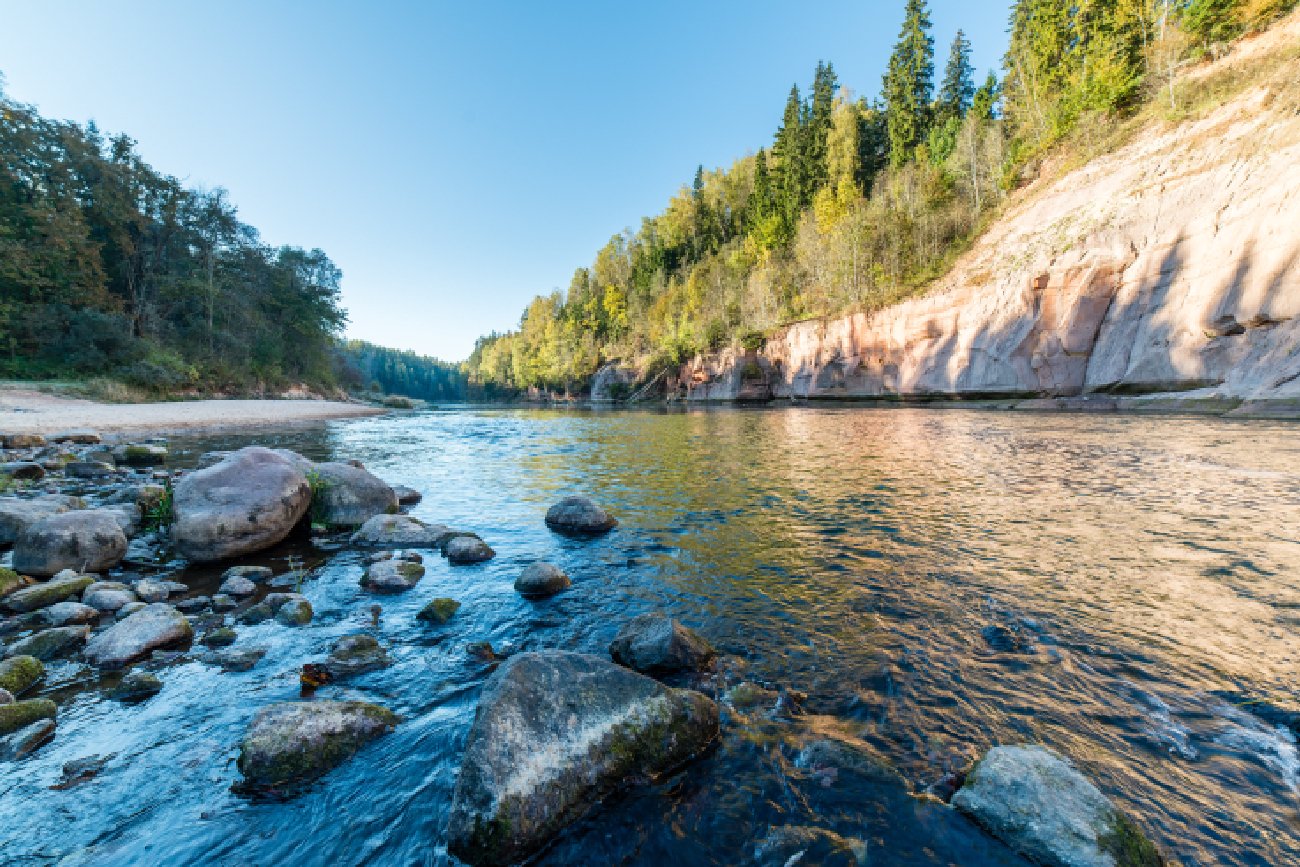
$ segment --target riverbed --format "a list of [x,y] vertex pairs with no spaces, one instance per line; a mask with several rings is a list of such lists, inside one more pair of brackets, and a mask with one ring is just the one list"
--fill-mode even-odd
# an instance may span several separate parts
[[[297,573],[317,616],[309,627],[239,626],[237,645],[269,648],[252,671],[228,674],[189,655],[151,667],[166,683],[159,695],[135,707],[107,700],[108,682],[74,661],[53,664],[43,693],[59,698],[58,736],[28,760],[0,766],[0,862],[7,864],[451,864],[442,841],[460,754],[489,665],[465,653],[468,642],[489,640],[502,653],[554,647],[603,654],[620,624],[643,611],[667,611],[707,637],[724,657],[717,673],[699,686],[721,698],[742,681],[775,701],[725,705],[720,745],[676,777],[617,797],[561,836],[541,864],[748,864],[773,826],[824,827],[865,844],[872,865],[1024,865],[1024,861],[924,791],[999,743],[1041,742],[1068,756],[1181,864],[1300,864],[1300,760],[1292,727],[1300,695],[1300,427],[1286,422],[959,410],[799,408],[658,412],[455,409],[338,421],[303,429],[170,438],[172,463],[189,467],[203,451],[254,443],[287,446],[313,458],[357,458],[380,477],[424,494],[412,515],[480,534],[498,553],[492,562],[455,568],[433,553],[415,591],[377,599],[358,586],[365,555],[328,539],[287,545],[253,561]],[[341,635],[369,630],[388,646],[394,665],[316,694],[379,701],[404,717],[397,729],[288,802],[253,801],[232,792],[239,739],[259,707],[299,696],[298,671]],[[840,785],[796,762],[799,746],[826,733],[860,745],[897,769],[904,781]],[[616,531],[593,541],[557,537],[541,521],[548,506],[571,491],[590,494],[621,521]],[[551,560],[571,574],[573,588],[545,601],[526,601],[513,591],[514,577],[535,559]],[[93,755],[108,759],[94,778],[56,790],[64,763]],[[450,625],[433,629],[414,615],[438,595],[463,603]],[[216,590],[220,569],[178,570],[195,595]]]

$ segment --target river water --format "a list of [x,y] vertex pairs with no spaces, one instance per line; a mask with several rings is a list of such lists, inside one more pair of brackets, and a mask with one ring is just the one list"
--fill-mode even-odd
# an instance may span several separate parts
[[[1011,865],[1025,862],[944,806],[912,795],[1000,743],[1042,742],[1068,755],[1180,864],[1300,864],[1300,758],[1285,712],[1300,709],[1300,428],[1292,424],[1193,418],[1030,414],[983,410],[804,408],[661,413],[465,409],[346,421],[288,433],[172,439],[173,461],[184,467],[205,450],[254,442],[289,446],[315,458],[356,458],[381,477],[424,493],[413,515],[479,533],[499,554],[485,565],[451,567],[434,553],[415,591],[379,599],[361,590],[362,553],[300,544],[251,561],[310,569],[302,588],[317,612],[310,627],[240,626],[237,645],[270,648],[252,672],[224,673],[189,656],[156,668],[166,687],[151,701],[127,707],[106,699],[107,682],[73,661],[53,665],[45,692],[61,701],[57,739],[23,763],[0,766],[0,864],[232,864],[446,864],[443,831],[465,737],[489,666],[466,655],[467,642],[486,639],[503,651],[556,647],[602,653],[622,622],[643,611],[667,611],[702,632],[726,657],[717,677],[699,685],[715,693],[746,680],[785,697],[725,711],[721,745],[673,780],[614,799],[563,836],[540,860],[548,864],[747,864],[772,826],[824,827],[865,843],[871,865]],[[292,802],[259,804],[232,793],[237,745],[253,713],[270,702],[298,698],[300,664],[321,657],[337,636],[370,629],[396,660],[390,668],[318,692],[319,697],[361,697],[391,706],[405,721]],[[801,767],[799,747],[825,734],[857,742],[897,767],[904,784]],[[562,539],[542,525],[547,505],[574,490],[591,494],[622,521],[617,531],[591,542]],[[544,602],[523,601],[511,588],[516,574],[535,558],[552,560],[573,576],[572,589]],[[413,616],[433,596],[454,596],[464,605],[449,626],[431,629]],[[57,790],[63,763],[93,755],[108,759],[93,780]],[[181,572],[196,594],[214,592],[217,571]]]

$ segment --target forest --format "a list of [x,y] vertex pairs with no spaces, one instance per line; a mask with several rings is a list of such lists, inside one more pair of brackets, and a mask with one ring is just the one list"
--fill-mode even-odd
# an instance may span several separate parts
[[723,169],[699,168],[659,214],[613,236],[588,266],[577,268],[566,291],[537,296],[523,313],[517,330],[481,337],[464,367],[475,393],[504,396],[527,389],[579,394],[602,363],[620,360],[648,376],[699,353],[731,345],[755,348],[777,327],[803,319],[879,309],[924,289],[969,247],[1012,190],[1036,176],[1046,157],[1094,146],[1096,128],[1108,128],[1147,105],[1177,103],[1172,81],[1176,69],[1216,54],[1227,41],[1272,22],[1296,3],[1290,0],[1015,0],[1009,20],[1010,42],[1000,71],[978,76],[971,64],[971,45],[960,30],[938,63],[926,0],[905,0],[904,20],[877,94],[858,97],[841,85],[831,63],[818,63],[810,88],[791,87],[772,142]]
[[264,244],[255,229],[241,221],[225,189],[192,189],[146,164],[128,135],[104,136],[95,125],[47,119],[0,91],[0,376],[28,379],[101,377],[149,392],[266,390],[289,384],[333,385],[339,363],[335,341],[347,318],[339,303],[341,272],[321,250]]
[[465,377],[459,364],[446,362],[410,351],[391,349],[360,340],[345,340],[338,344],[338,383],[352,392],[376,392],[391,395],[398,395],[430,401],[457,401],[465,398]]

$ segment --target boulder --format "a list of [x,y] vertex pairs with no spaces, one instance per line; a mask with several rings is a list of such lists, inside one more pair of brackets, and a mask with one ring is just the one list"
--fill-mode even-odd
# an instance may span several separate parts
[[442,524],[427,524],[416,518],[406,515],[376,515],[365,522],[350,538],[353,545],[392,548],[438,548],[454,531]]
[[85,643],[90,632],[90,626],[80,625],[49,628],[35,633],[11,645],[5,652],[6,657],[32,657],[42,661],[48,661],[68,653]]
[[425,573],[425,567],[419,563],[392,559],[373,563],[366,570],[361,579],[361,585],[372,592],[385,593],[395,593],[413,589]]
[[114,515],[101,510],[75,510],[49,516],[26,527],[16,539],[13,556],[13,568],[20,573],[41,576],[51,576],[65,569],[73,569],[83,572],[99,572],[117,565],[127,553],[127,539]]
[[45,477],[45,470],[40,464],[29,461],[15,461],[11,462],[0,463],[0,477],[6,477],[10,479],[28,481],[37,481]]
[[313,702],[287,702],[272,705],[257,712],[242,743],[237,765],[245,780],[245,787],[254,791],[281,790],[302,785],[321,776],[350,757],[367,743],[389,732],[398,722],[397,716],[381,706],[359,701],[317,701]]
[[69,569],[57,574],[48,581],[17,590],[4,597],[3,602],[9,610],[20,613],[33,611],[67,600],[80,593],[95,581],[94,576],[81,574]]
[[328,672],[335,678],[352,676],[380,669],[390,665],[390,660],[385,650],[374,637],[364,634],[343,636],[335,642],[324,665]]
[[1131,819],[1118,809],[1064,757],[1038,744],[994,747],[970,771],[951,802],[1005,844],[1036,863],[1053,867],[1157,867],[1164,863],[1162,856]]
[[234,643],[237,638],[237,634],[233,628],[223,626],[211,630],[203,635],[200,640],[200,643],[207,647],[214,648],[226,647]]
[[102,668],[119,668],[148,654],[154,650],[190,642],[193,636],[193,630],[188,619],[175,608],[163,603],[152,603],[90,638],[83,653],[90,663]]
[[114,612],[126,605],[133,602],[139,601],[135,593],[126,584],[110,581],[97,581],[87,586],[82,595],[82,603],[101,611]]
[[133,671],[125,675],[118,684],[109,694],[112,699],[125,703],[134,703],[144,701],[161,691],[164,683],[155,675],[149,672]]
[[46,719],[54,719],[58,713],[54,702],[47,699],[31,699],[0,706],[0,735],[7,735],[24,728],[39,720]]
[[248,447],[230,454],[216,465],[185,475],[173,490],[172,542],[182,555],[195,562],[217,561],[263,550],[282,541],[307,513],[310,506],[311,488],[305,475],[289,459],[266,448]]
[[16,449],[35,448],[46,445],[46,440],[42,435],[31,433],[21,433],[19,434],[9,434],[2,437],[4,447],[8,449]]
[[591,536],[603,534],[616,526],[618,522],[603,509],[586,496],[567,496],[551,507],[546,514],[545,522],[553,531],[572,536]]
[[40,612],[42,620],[48,625],[56,627],[96,623],[100,615],[100,611],[90,606],[70,600],[57,603],[44,609]]
[[166,463],[168,455],[168,449],[162,445],[150,444],[123,444],[115,447],[112,452],[115,462],[120,465],[135,467],[145,467],[160,466]]
[[417,615],[418,620],[437,625],[442,625],[446,623],[453,617],[460,607],[460,603],[456,600],[445,597],[438,597],[427,604]]
[[96,510],[112,516],[125,536],[129,539],[137,535],[141,527],[142,515],[139,509],[133,504],[103,506]]
[[342,462],[316,463],[308,474],[313,486],[312,515],[313,522],[331,526],[358,527],[374,516],[396,513],[399,506],[397,496],[389,485],[364,469]]
[[0,498],[0,545],[12,545],[25,528],[45,518],[75,509],[84,508],[84,502],[77,498],[63,495],[47,495],[28,499],[23,499],[8,497]]
[[650,613],[638,616],[623,625],[609,647],[610,655],[616,662],[643,673],[665,674],[683,671],[698,671],[707,668],[716,656],[716,652],[708,642],[692,630],[666,615]]
[[257,592],[257,585],[248,578],[237,574],[226,578],[217,592],[236,597],[251,596]]
[[702,693],[673,689],[595,656],[559,651],[517,654],[502,664],[485,685],[468,739],[452,803],[448,833],[449,852],[472,865],[499,865],[524,860],[605,796],[631,782],[656,778],[671,772],[712,744],[719,732],[719,708]]
[[11,656],[0,661],[0,688],[5,690],[14,695],[19,695],[35,684],[44,676],[45,670],[43,664],[34,657],[26,656]]
[[516,580],[514,586],[516,591],[527,598],[541,598],[551,596],[571,586],[571,582],[566,573],[554,565],[543,562],[537,562],[528,566]]
[[136,596],[145,603],[165,602],[170,594],[169,588],[163,583],[144,579],[136,583],[133,588]]
[[399,506],[409,506],[418,504],[422,499],[422,494],[418,491],[409,487],[401,485],[394,485],[392,488],[397,498]]
[[449,562],[453,564],[470,564],[482,562],[492,559],[495,555],[495,551],[475,535],[464,534],[453,537],[445,543],[444,552]]
[[40,719],[0,739],[0,761],[14,761],[27,756],[52,739],[58,727],[54,719]]
[[240,578],[256,584],[264,584],[270,582],[274,574],[271,568],[263,566],[236,566],[226,569],[222,576],[224,582],[236,578]]
[[271,593],[263,600],[269,607],[278,623],[288,626],[300,626],[310,623],[314,614],[312,607],[305,597],[297,593]]

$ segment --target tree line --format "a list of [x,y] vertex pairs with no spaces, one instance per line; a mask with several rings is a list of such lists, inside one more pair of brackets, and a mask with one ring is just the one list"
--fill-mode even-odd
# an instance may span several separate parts
[[341,272],[321,250],[264,244],[254,228],[240,221],[225,189],[193,189],[146,164],[127,135],[105,136],[95,125],[51,120],[0,91],[0,376],[27,378],[108,376],[150,390],[271,388],[288,383],[332,384],[337,376],[336,338],[347,318],[339,303]]
[[700,167],[660,213],[612,237],[588,266],[577,268],[566,290],[538,296],[526,307],[517,330],[481,337],[464,366],[472,387],[494,395],[530,388],[580,392],[600,365],[614,359],[636,364],[646,373],[726,345],[756,346],[775,328],[799,319],[881,308],[913,293],[936,277],[971,243],[1001,203],[1043,155],[1085,124],[1122,116],[1161,94],[1179,65],[1214,53],[1220,43],[1267,24],[1296,4],[1292,0],[1015,0],[1010,17],[1010,43],[1000,71],[976,76],[968,38],[958,30],[938,75],[927,0],[905,0],[904,19],[877,96],[857,97],[841,86],[831,63],[819,63],[807,90],[792,85],[771,144],[721,170]]
[[359,340],[348,340],[339,342],[339,383],[350,390],[380,392],[390,395],[399,395],[431,401],[457,401],[465,398],[465,377],[459,364],[446,362],[409,351],[387,348]]

